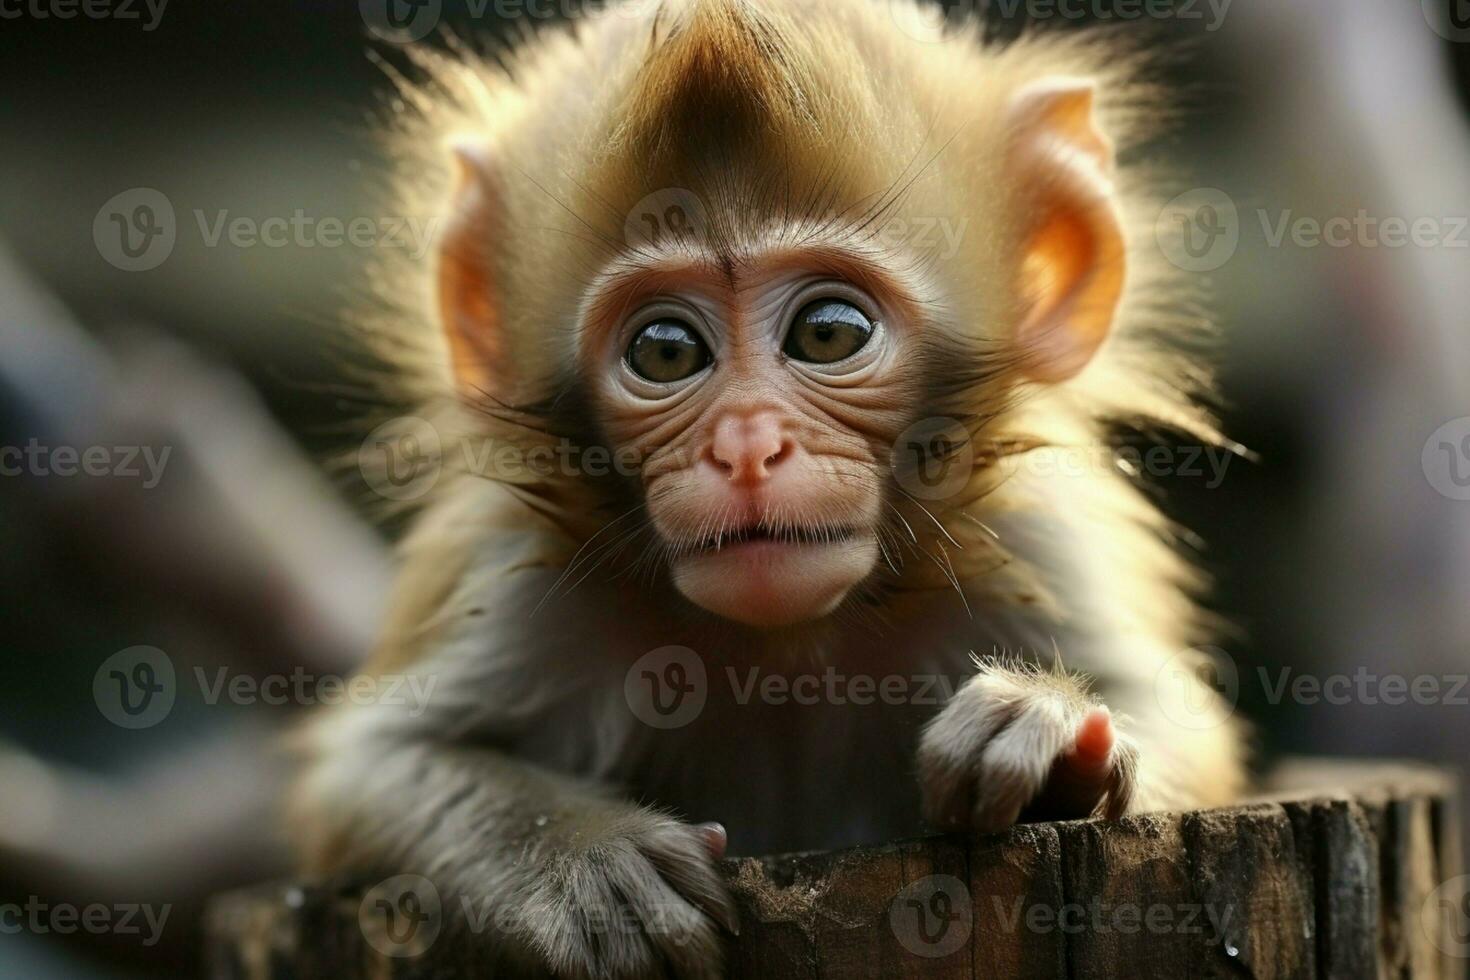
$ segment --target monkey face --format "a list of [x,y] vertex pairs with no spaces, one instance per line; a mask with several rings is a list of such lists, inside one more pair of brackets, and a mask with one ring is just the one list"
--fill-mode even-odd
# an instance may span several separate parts
[[875,569],[890,445],[914,402],[915,378],[905,366],[910,329],[899,298],[880,273],[827,252],[821,256],[786,253],[732,261],[711,256],[670,255],[611,273],[600,285],[587,322],[589,368],[597,374],[602,417],[620,451],[631,449],[642,460],[641,483],[652,526],[666,549],[674,583],[689,600],[718,615],[756,627],[779,627],[828,615]]

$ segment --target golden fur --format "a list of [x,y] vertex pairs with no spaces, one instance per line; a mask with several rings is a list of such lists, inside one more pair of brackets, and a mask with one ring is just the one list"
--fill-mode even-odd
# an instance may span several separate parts
[[[1209,334],[1194,288],[1164,259],[1152,228],[1168,192],[1139,155],[1166,112],[1140,56],[1120,53],[1115,37],[1035,34],[1005,45],[983,43],[978,26],[919,41],[894,18],[916,9],[882,0],[672,0],[613,9],[483,57],[455,40],[411,52],[407,74],[389,68],[397,87],[388,185],[391,214],[454,217],[467,183],[490,175],[495,218],[470,228],[473,247],[454,261],[482,262],[497,335],[480,347],[462,344],[450,358],[434,266],[387,256],[355,321],[386,365],[397,409],[432,420],[445,442],[444,471],[401,547],[404,571],[374,669],[432,671],[442,694],[423,720],[360,709],[323,719],[298,796],[307,861],[319,868],[431,868],[455,888],[537,910],[510,946],[574,972],[594,970],[566,917],[589,900],[569,883],[567,893],[546,893],[558,881],[644,887],[652,872],[629,854],[673,855],[698,905],[717,906],[721,885],[684,827],[651,808],[609,801],[607,785],[690,818],[732,820],[732,837],[755,849],[829,846],[916,831],[920,802],[913,782],[917,741],[924,772],[962,797],[973,782],[990,795],[986,819],[1003,825],[1043,782],[1054,755],[1034,747],[1064,747],[1090,703],[1072,678],[988,665],[976,678],[969,651],[1020,653],[1093,680],[1102,701],[1120,714],[1115,789],[1107,812],[1230,801],[1244,783],[1241,741],[1222,711],[1211,725],[1178,725],[1162,709],[1154,679],[1208,631],[1191,593],[1200,586],[1176,529],[1107,451],[1122,430],[1176,430],[1211,446],[1224,444],[1202,400],[1211,387],[1197,345]],[[492,470],[464,465],[488,443],[526,453],[564,441],[593,446],[604,438],[587,402],[578,331],[585,321],[584,297],[609,270],[638,261],[624,228],[635,205],[651,193],[678,188],[700,201],[706,245],[726,267],[738,267],[750,248],[839,240],[841,250],[870,259],[912,299],[923,387],[907,407],[913,418],[951,417],[965,424],[976,462],[965,488],[942,502],[885,489],[887,562],[825,622],[764,633],[697,618],[672,597],[649,540],[617,526],[642,503],[634,480]],[[1037,383],[1023,369],[1013,337],[1027,308],[1016,287],[1036,194],[1005,154],[1018,92],[1058,75],[1094,81],[1099,130],[1118,148],[1112,176],[1127,241],[1126,293],[1110,336],[1080,374],[1052,384]],[[802,712],[715,700],[696,725],[656,733],[630,719],[622,685],[627,666],[645,652],[669,643],[697,646],[710,661],[776,668],[843,657],[850,673],[929,672],[970,677],[938,719],[822,704]],[[892,215],[963,221],[958,247],[946,254],[874,233]],[[583,842],[611,840],[582,879],[536,873],[587,858]],[[473,389],[457,375],[466,349],[483,350]]]

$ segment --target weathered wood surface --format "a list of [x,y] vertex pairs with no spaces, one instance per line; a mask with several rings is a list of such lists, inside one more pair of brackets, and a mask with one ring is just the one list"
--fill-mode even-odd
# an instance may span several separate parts
[[[1455,779],[1444,772],[1407,764],[1302,762],[1285,765],[1272,781],[1277,790],[1240,806],[1210,811],[1024,826],[990,837],[944,836],[829,853],[727,861],[724,865],[741,912],[741,936],[732,946],[729,976],[757,980],[870,977],[1267,978],[1463,978],[1470,953],[1470,881],[1461,875]],[[215,980],[346,980],[482,978],[488,975],[473,947],[432,922],[429,949],[419,952],[425,933],[395,947],[371,912],[379,895],[342,883],[263,888],[220,898],[211,910],[211,971]]]

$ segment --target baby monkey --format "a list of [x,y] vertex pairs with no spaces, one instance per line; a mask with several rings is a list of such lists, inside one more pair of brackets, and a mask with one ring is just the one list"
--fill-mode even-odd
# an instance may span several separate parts
[[484,910],[485,969],[572,977],[719,976],[725,935],[738,927],[715,861],[725,849],[750,855],[874,842],[940,829],[997,832],[1021,820],[1217,805],[1241,792],[1243,747],[1223,702],[1189,665],[1206,624],[1191,599],[1199,586],[1170,525],[1108,450],[1121,427],[1168,428],[1219,441],[1200,399],[1207,375],[1183,345],[1202,317],[1152,240],[1157,177],[1118,165],[1115,148],[1137,145],[1160,110],[1134,59],[1093,37],[1037,35],[994,47],[974,27],[925,36],[910,0],[666,0],[612,8],[486,61],[459,45],[413,52],[418,77],[400,77],[394,213],[448,216],[433,263],[380,269],[368,327],[444,447],[442,467],[404,543],[396,598],[371,673],[432,679],[427,704],[346,706],[317,719],[293,805],[304,859],[313,871],[427,877],[450,905]]

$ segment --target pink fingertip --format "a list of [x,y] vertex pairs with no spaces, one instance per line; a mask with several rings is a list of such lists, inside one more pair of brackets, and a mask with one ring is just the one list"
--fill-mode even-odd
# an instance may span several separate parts
[[1082,762],[1097,765],[1105,763],[1111,752],[1115,741],[1115,737],[1110,710],[1105,707],[1098,707],[1089,712],[1079,727],[1073,754]]
[[717,860],[722,859],[726,853],[728,842],[727,831],[720,822],[706,822],[696,826],[704,835],[707,846],[713,858]]

